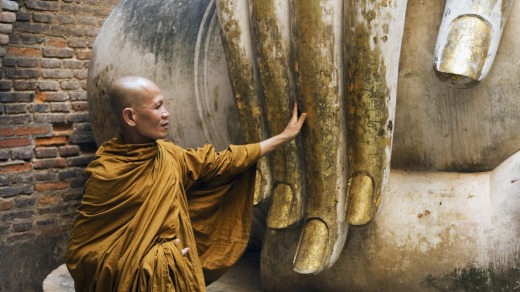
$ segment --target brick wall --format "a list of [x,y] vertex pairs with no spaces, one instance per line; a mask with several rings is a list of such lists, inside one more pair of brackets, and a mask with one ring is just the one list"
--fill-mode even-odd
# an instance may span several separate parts
[[[42,278],[62,260],[68,232],[81,196],[84,179],[82,175],[83,169],[92,159],[96,148],[90,127],[85,89],[89,59],[94,40],[103,22],[118,0],[80,0],[14,1],[0,0],[0,186],[0,257],[3,263],[10,259],[11,265],[0,265],[0,291],[30,291],[37,284],[40,290]],[[27,274],[33,275],[32,280],[27,283]]]

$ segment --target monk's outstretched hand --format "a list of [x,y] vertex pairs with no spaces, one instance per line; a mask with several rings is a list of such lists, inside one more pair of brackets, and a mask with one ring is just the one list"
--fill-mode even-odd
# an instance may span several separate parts
[[307,116],[307,114],[303,113],[298,117],[298,107],[296,101],[293,108],[293,113],[289,122],[283,132],[277,135],[265,140],[260,142],[261,150],[261,157],[273,151],[279,147],[285,145],[295,138],[299,134]]

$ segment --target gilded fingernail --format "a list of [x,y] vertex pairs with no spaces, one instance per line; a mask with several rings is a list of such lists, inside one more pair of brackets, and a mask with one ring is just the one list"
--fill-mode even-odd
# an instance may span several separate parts
[[267,223],[268,228],[275,229],[281,229],[286,228],[292,225],[300,220],[302,216],[301,204],[296,197],[291,187],[285,184],[280,183],[276,187],[273,194],[273,202],[268,214]]
[[293,270],[298,273],[305,274],[315,274],[320,272],[323,268],[326,254],[328,238],[329,235],[327,225],[322,221],[318,219],[311,219],[306,222],[294,261]]
[[347,206],[347,219],[350,225],[362,225],[368,223],[372,218],[375,213],[376,209],[377,198],[374,198],[374,187],[372,178],[365,174],[358,174],[350,179],[349,190],[349,194]]
[[458,88],[467,88],[477,85],[481,80],[482,71],[487,58],[491,40],[491,27],[489,23],[483,19],[475,16],[463,16],[456,19],[451,23],[446,44],[441,53],[438,60],[436,60],[434,68],[437,75],[443,82]]

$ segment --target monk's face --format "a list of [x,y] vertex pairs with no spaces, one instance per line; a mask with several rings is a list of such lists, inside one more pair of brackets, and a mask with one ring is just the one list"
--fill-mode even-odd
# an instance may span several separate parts
[[161,93],[159,88],[156,85],[152,84],[145,87],[145,97],[134,109],[136,139],[135,143],[147,143],[152,142],[158,139],[162,139],[167,136],[169,123],[168,119],[169,115],[168,111],[164,108],[164,98]]

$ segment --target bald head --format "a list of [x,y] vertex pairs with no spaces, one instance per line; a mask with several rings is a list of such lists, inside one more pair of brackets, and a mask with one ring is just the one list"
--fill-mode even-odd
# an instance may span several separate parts
[[145,78],[136,76],[127,76],[116,80],[112,83],[109,89],[108,94],[111,109],[119,123],[122,121],[122,113],[125,108],[133,108],[140,107],[150,96],[152,91],[158,90],[158,87],[151,81]]

